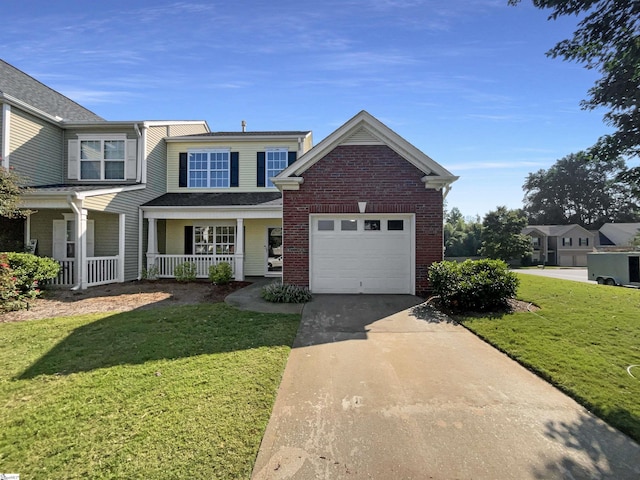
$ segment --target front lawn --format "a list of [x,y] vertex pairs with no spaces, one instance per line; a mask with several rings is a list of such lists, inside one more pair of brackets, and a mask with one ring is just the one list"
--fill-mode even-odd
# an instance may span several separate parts
[[272,407],[281,377],[299,322],[299,315],[277,315],[238,311],[224,304],[201,304],[188,306],[0,324],[0,472],[20,473],[22,478],[188,478],[233,479],[249,477]]
[[[535,314],[526,312],[479,318],[466,317],[459,320],[463,325],[566,392],[610,424],[640,442],[640,290],[617,287],[610,287],[528,275],[519,275],[520,283],[518,298],[542,307]],[[630,365],[638,365],[630,369],[635,378],[626,371]]]

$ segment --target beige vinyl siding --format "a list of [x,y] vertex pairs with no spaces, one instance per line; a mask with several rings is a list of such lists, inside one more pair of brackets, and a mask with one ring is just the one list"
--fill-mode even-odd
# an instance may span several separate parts
[[178,136],[198,134],[203,133],[207,133],[207,129],[206,129],[204,124],[196,125],[172,125],[167,128],[167,132],[166,136]]
[[94,256],[113,256],[118,255],[119,245],[119,216],[115,214],[108,214],[100,212],[89,211],[87,219],[94,220]]
[[90,210],[101,211],[106,211],[110,203],[112,202],[116,195],[114,192],[113,194],[109,194],[91,197],[86,198],[83,204],[85,208]]
[[[264,151],[268,148],[287,148],[291,151],[297,151],[297,141],[279,141],[267,142],[258,140],[254,142],[249,141],[220,143],[214,142],[194,142],[184,143],[172,142],[168,144],[167,153],[167,191],[171,193],[180,192],[237,192],[260,191],[278,191],[274,188],[257,187],[257,152]],[[179,153],[195,149],[213,149],[216,148],[226,148],[233,152],[239,152],[239,187],[219,189],[196,189],[179,187]]]
[[281,219],[249,219],[244,221],[245,229],[245,255],[244,272],[246,276],[264,276],[266,271],[266,263],[267,227],[282,227],[282,223]]
[[62,157],[63,153],[62,142],[62,130],[56,126],[13,107],[11,111],[10,136],[10,166],[14,168],[17,173],[27,180],[28,184],[32,186],[62,183],[64,178]]
[[37,250],[38,255],[50,257],[53,255],[53,220],[60,220],[64,219],[63,213],[72,213],[71,210],[61,210],[48,209],[38,211],[30,216],[30,239],[35,239],[38,241]]
[[[0,152],[2,151],[3,141],[3,130],[4,132],[3,125],[3,104],[4,103],[0,102]],[[0,160],[0,165],[2,164]]]

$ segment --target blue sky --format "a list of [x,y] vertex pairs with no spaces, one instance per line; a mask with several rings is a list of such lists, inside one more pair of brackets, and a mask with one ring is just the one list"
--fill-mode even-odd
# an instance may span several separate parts
[[506,0],[413,0],[217,1],[112,0],[108,2],[11,0],[3,1],[0,57],[107,119],[120,120],[205,119],[214,131],[239,130],[243,118],[249,130],[312,130],[316,144],[363,108],[459,177],[447,198],[448,208],[458,207],[465,216],[483,215],[500,205],[521,208],[525,175],[551,165],[558,159],[589,146],[610,129],[602,122],[602,111],[583,111],[579,105],[598,74],[579,65],[545,57],[545,52],[560,40],[571,37],[578,20],[574,17],[548,22],[548,12],[534,9],[528,0],[517,7],[509,7]]

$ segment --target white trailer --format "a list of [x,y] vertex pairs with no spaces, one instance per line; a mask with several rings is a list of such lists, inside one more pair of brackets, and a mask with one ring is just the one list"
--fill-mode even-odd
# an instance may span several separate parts
[[595,281],[599,284],[614,285],[623,285],[640,287],[640,250],[633,252],[602,252],[590,253],[587,255],[588,279]]

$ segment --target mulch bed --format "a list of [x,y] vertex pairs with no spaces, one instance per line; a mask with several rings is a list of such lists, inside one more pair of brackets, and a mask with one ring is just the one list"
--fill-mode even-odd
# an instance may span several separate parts
[[223,302],[226,296],[236,290],[248,286],[252,282],[241,282],[233,281],[226,285],[214,285],[206,281],[188,282],[184,283],[173,280],[165,280],[149,281],[145,280],[91,287],[85,290],[55,289],[48,289],[38,298],[30,302],[28,310],[22,310],[0,314],[0,323],[20,321],[112,311],[128,311],[136,309],[145,309],[176,305]]

